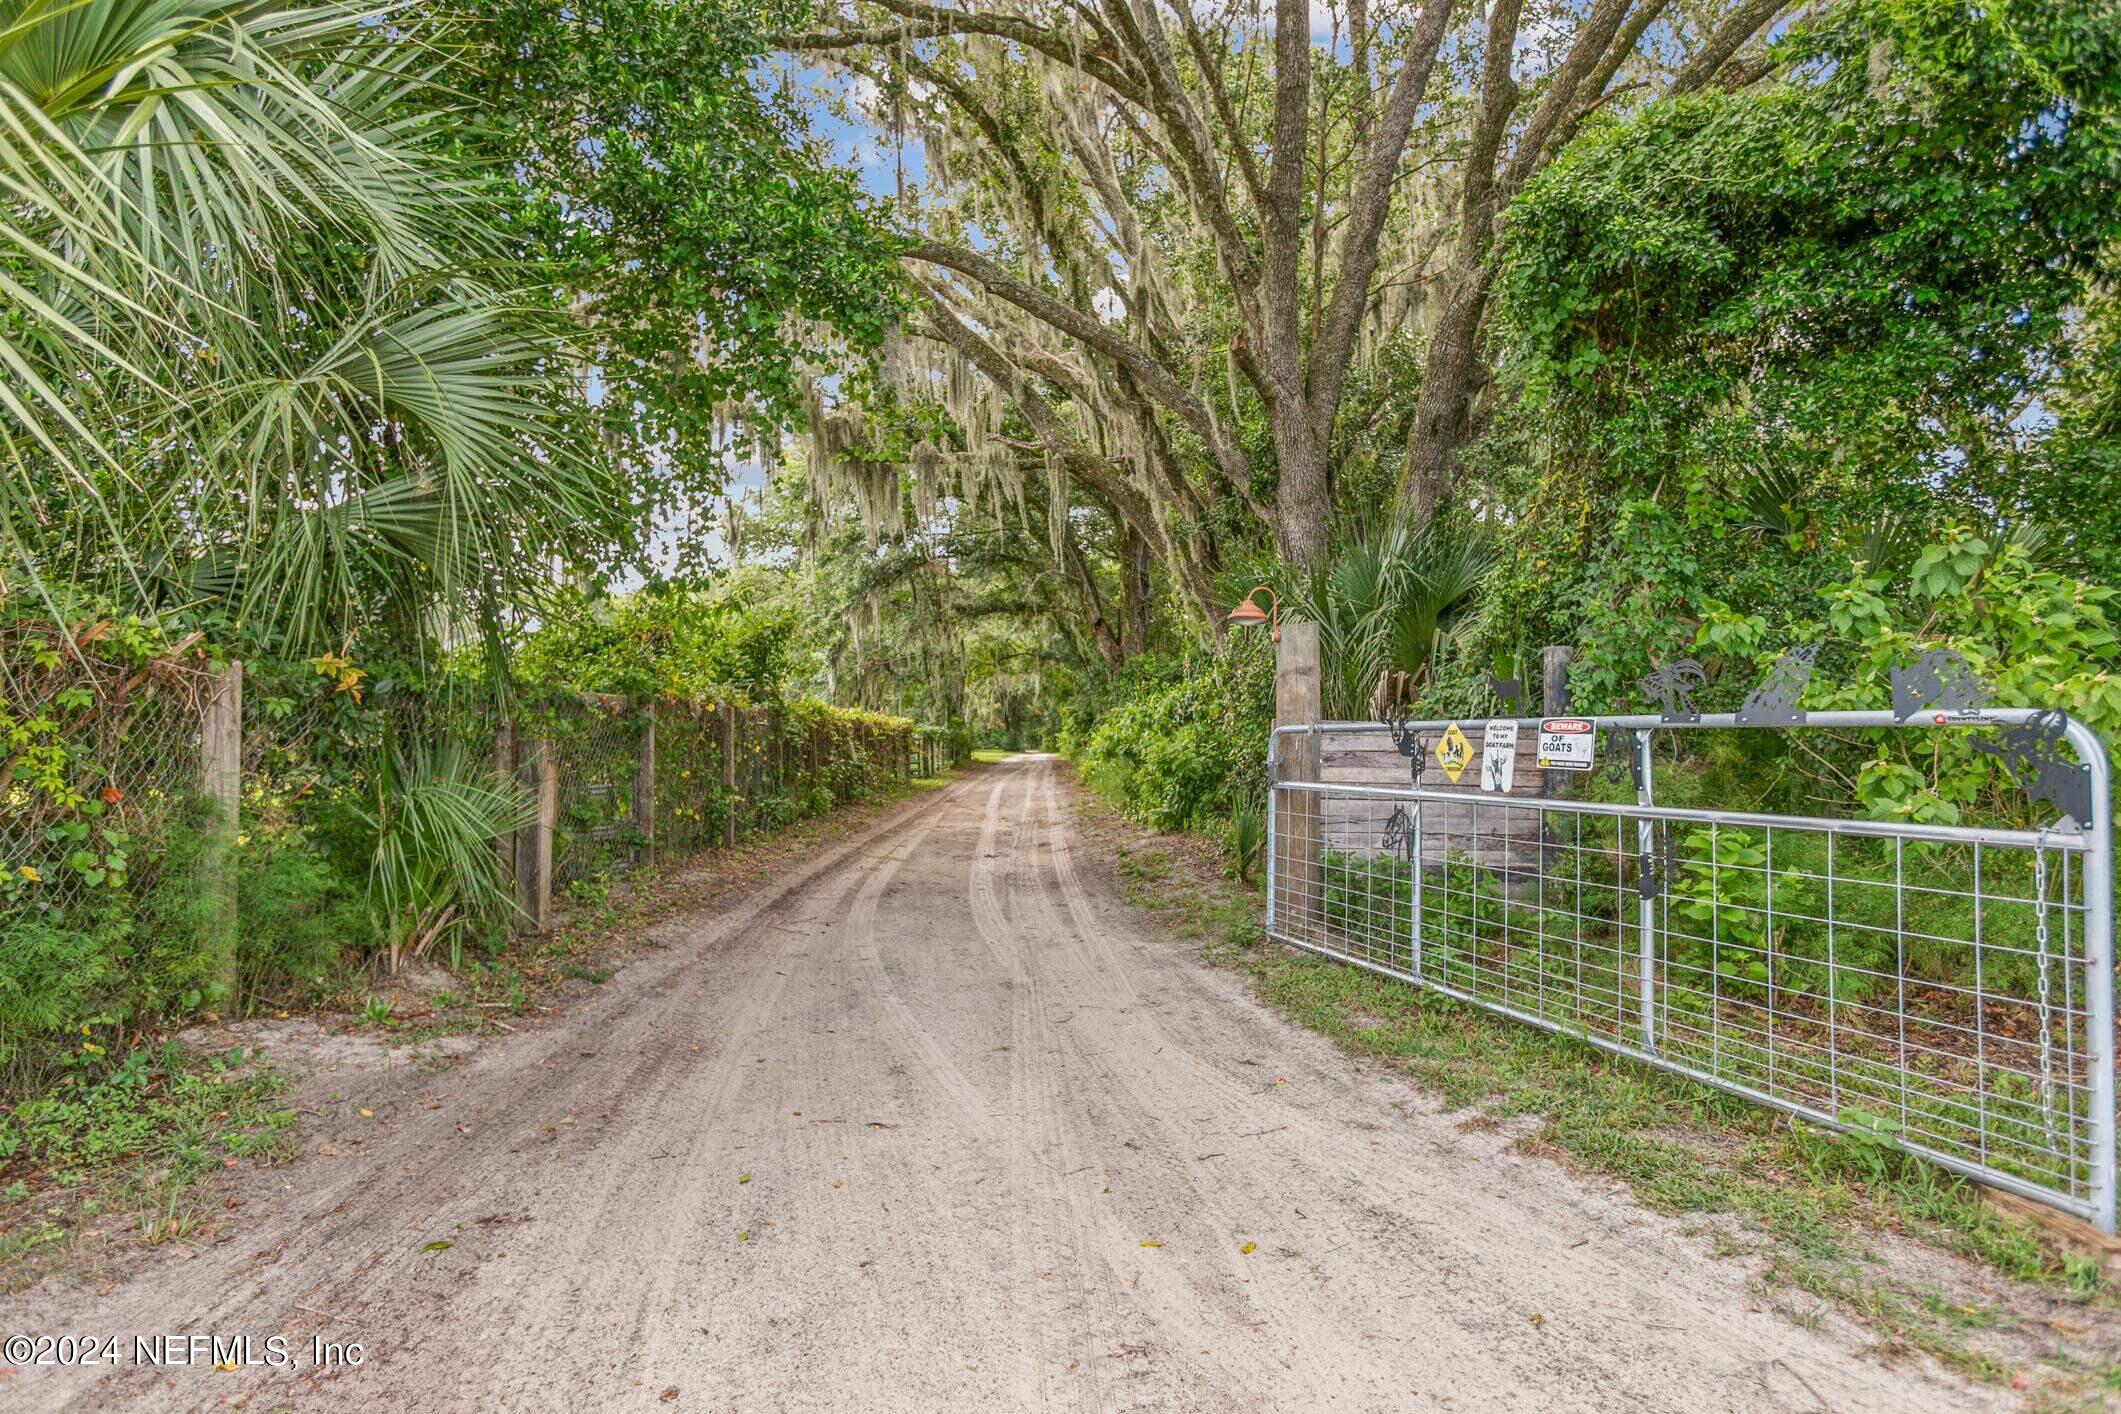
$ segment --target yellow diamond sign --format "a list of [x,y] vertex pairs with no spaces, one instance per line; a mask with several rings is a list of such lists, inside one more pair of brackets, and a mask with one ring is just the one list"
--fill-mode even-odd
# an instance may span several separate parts
[[1438,740],[1435,750],[1437,761],[1451,783],[1455,784],[1471,762],[1472,750],[1470,742],[1457,723],[1451,723]]

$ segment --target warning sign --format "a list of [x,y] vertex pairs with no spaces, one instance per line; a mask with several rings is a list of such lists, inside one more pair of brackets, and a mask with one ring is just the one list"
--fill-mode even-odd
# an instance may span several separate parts
[[1479,787],[1483,791],[1507,793],[1512,790],[1519,729],[1514,721],[1491,721],[1485,726]]
[[1536,761],[1537,766],[1544,769],[1587,771],[1593,768],[1596,735],[1595,722],[1585,719],[1555,718],[1541,721]]
[[1439,739],[1435,748],[1437,762],[1452,784],[1456,784],[1471,762],[1471,744],[1457,723],[1448,726]]

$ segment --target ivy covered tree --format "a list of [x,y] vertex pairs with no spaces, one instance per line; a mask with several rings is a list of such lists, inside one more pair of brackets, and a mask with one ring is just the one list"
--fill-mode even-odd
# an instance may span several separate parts
[[2098,370],[2121,231],[2121,11],[2110,3],[2062,6],[2023,0],[1975,9],[1939,0],[1868,0],[1836,6],[1788,32],[1770,52],[1778,80],[1739,92],[1713,88],[1592,126],[1519,200],[1504,227],[1500,281],[1512,378],[1522,397],[1507,445],[1492,446],[1493,496],[1518,508],[1516,566],[1497,583],[1499,621],[1592,646],[1585,672],[1615,689],[1652,653],[1687,643],[1707,600],[1791,607],[1861,563],[1890,582],[1950,520],[1986,525],[2056,563],[2112,565],[2114,522],[2084,504],[2112,450],[2110,380]]

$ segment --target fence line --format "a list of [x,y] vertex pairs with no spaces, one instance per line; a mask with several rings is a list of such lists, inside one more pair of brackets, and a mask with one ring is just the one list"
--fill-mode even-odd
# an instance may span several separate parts
[[[2106,750],[2081,723],[2068,722],[2066,739],[2088,779],[2091,818],[2026,829],[1672,808],[1653,802],[1650,744],[1659,732],[1736,728],[1734,717],[1708,716],[1689,724],[1632,716],[1592,722],[1636,783],[1632,803],[1329,779],[1329,743],[1348,761],[1369,741],[1377,754],[1422,762],[1452,726],[1479,743],[1485,721],[1279,727],[1270,750],[1267,930],[1270,937],[1382,973],[1844,1130],[1858,1132],[2114,1230],[2116,1213],[2111,821]],[[2026,725],[2032,711],[1984,711],[1896,720],[1890,713],[1812,713],[1809,728],[1957,731]]]
[[[359,732],[461,747],[531,788],[539,807],[531,825],[496,843],[515,877],[524,930],[543,932],[553,924],[552,890],[652,861],[659,852],[688,853],[829,810],[886,781],[938,774],[962,758],[957,736],[897,719],[860,720],[820,704],[744,708],[733,703],[569,693],[521,696],[508,714],[491,694],[462,692],[445,697],[383,693]],[[151,879],[167,833],[192,826],[201,796],[234,804],[235,829],[296,812],[313,793],[342,785],[348,746],[359,747],[330,692],[284,697],[237,665],[209,672],[203,662],[164,657],[139,666],[53,646],[49,633],[0,624],[0,907],[34,909],[63,928],[98,888]]]

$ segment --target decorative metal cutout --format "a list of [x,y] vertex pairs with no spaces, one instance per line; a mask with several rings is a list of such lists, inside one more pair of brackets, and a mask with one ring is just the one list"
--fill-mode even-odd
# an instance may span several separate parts
[[1638,854],[1638,897],[1644,900],[1659,898],[1676,878],[1677,864],[1670,828],[1665,822],[1659,822],[1653,826],[1653,844],[1650,850]]
[[1978,737],[1973,743],[1978,750],[1995,757],[2032,799],[2048,801],[2081,830],[2089,821],[2092,808],[2091,773],[2077,758],[2065,735],[2069,719],[2061,708],[2045,710],[2024,723],[2001,730],[1991,739]]
[[1388,855],[1412,861],[1416,837],[1412,821],[1405,806],[1399,804],[1393,811],[1386,821],[1381,847]]
[[1505,715],[1512,717],[1524,716],[1525,694],[1522,679],[1502,679],[1490,673],[1486,680],[1489,691],[1500,700]]
[[1903,722],[1925,710],[1955,713],[1978,711],[1992,699],[1991,689],[1956,650],[1938,648],[1925,651],[1912,667],[1891,669],[1892,707],[1896,721]]
[[1396,751],[1410,762],[1410,779],[1418,785],[1420,776],[1423,745],[1422,733],[1402,717],[1386,721],[1386,725]]
[[1661,721],[1667,724],[1689,724],[1699,722],[1701,714],[1691,700],[1692,694],[1706,685],[1706,676],[1699,663],[1690,659],[1658,667],[1638,682],[1639,690],[1659,704]]
[[1631,784],[1639,796],[1643,788],[1642,769],[1638,742],[1632,730],[1607,727],[1605,734],[1608,739],[1606,773],[1609,780],[1616,784],[1624,782]]
[[1814,643],[1782,654],[1735,714],[1735,722],[1747,726],[1784,726],[1800,724],[1806,720],[1806,712],[1797,706],[1812,675],[1822,644]]

